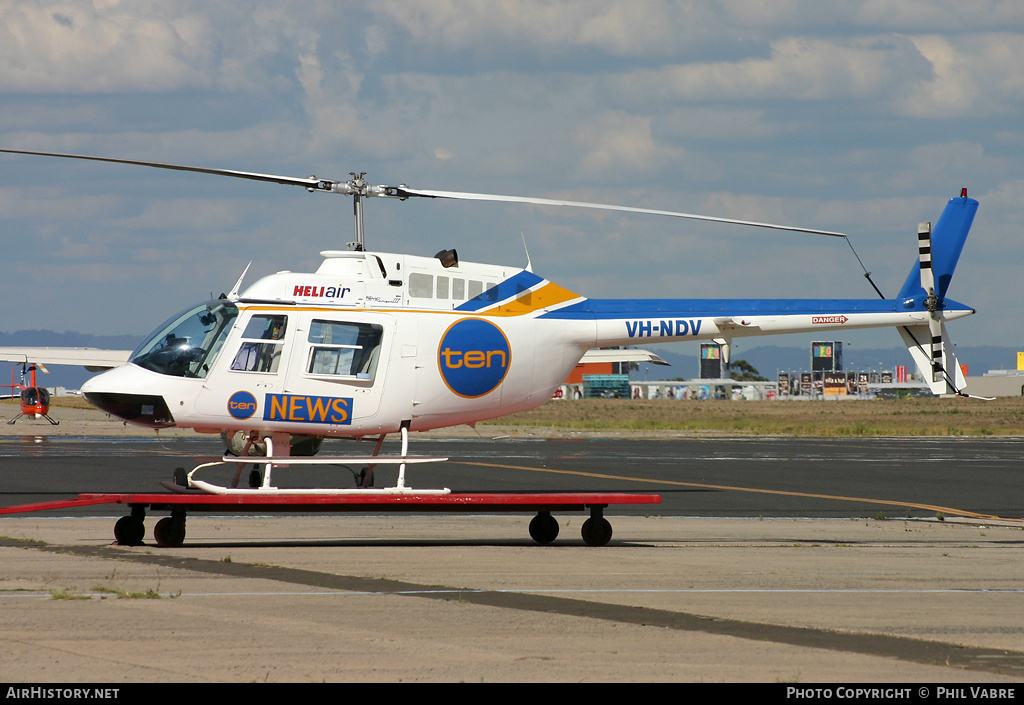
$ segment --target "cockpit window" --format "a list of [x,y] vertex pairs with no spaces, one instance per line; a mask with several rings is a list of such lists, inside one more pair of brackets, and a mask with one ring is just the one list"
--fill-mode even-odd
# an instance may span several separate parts
[[279,340],[283,339],[287,322],[287,316],[281,315],[254,315],[247,324],[242,336],[245,339]]
[[237,371],[265,372],[272,373],[277,372],[281,356],[287,323],[287,315],[253,315],[242,334],[243,341],[231,364],[231,369]]
[[50,405],[50,394],[46,388],[38,387],[31,387],[21,391],[21,403],[25,405],[35,405],[40,404],[46,406]]
[[130,362],[154,372],[171,376],[205,378],[216,356],[220,350],[238,312],[235,305],[225,300],[213,300],[191,308],[171,318],[149,336],[132,354]]
[[372,379],[376,368],[383,329],[380,325],[372,324],[314,320],[309,330],[307,340],[311,345],[307,367],[307,372],[313,375],[348,376],[360,379]]

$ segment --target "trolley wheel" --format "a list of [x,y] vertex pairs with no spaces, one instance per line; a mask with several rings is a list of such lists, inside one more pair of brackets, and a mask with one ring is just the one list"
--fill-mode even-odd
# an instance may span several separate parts
[[165,517],[156,523],[154,527],[154,538],[158,546],[172,548],[180,547],[184,541],[186,533],[184,520],[176,517]]
[[612,528],[610,522],[606,519],[602,517],[591,517],[584,522],[581,529],[582,538],[587,545],[597,547],[606,545],[612,537]]
[[114,534],[116,542],[121,545],[134,546],[142,545],[145,533],[145,529],[143,521],[133,516],[126,516],[121,518],[115,523]]
[[538,543],[544,545],[549,544],[557,538],[559,531],[559,526],[557,521],[548,511],[541,511],[532,519],[529,525],[529,532],[531,537]]

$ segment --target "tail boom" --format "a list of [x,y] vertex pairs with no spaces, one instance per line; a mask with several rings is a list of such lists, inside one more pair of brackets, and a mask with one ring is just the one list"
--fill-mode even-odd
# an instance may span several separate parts
[[728,344],[732,338],[794,333],[818,333],[882,327],[896,327],[934,394],[962,394],[965,381],[944,324],[975,313],[973,309],[945,297],[979,204],[966,196],[965,188],[960,197],[951,199],[933,229],[929,223],[919,225],[919,255],[896,299],[844,300],[654,300],[562,299],[563,305],[540,313],[540,318],[559,319],[578,331],[580,348],[707,340]]
[[[680,300],[644,301],[622,300],[587,300],[569,309],[549,313],[544,317],[557,318],[588,319],[594,322],[595,339],[590,346],[595,347],[724,339],[794,333],[806,333],[886,327],[928,326],[929,314],[925,311],[901,311],[894,300],[788,300],[766,301],[718,300]],[[943,310],[942,315],[946,321],[972,314],[974,310],[958,305]]]

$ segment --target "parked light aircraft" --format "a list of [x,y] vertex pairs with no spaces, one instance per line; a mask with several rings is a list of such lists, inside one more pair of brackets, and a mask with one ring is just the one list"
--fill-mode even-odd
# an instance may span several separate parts
[[[49,373],[42,363],[30,363],[27,358],[22,363],[20,383],[14,385],[13,380],[10,388],[19,390],[20,406],[20,412],[6,423],[13,425],[19,418],[46,419],[52,426],[60,423],[49,416],[50,398],[49,391],[44,387],[37,386],[36,379],[37,369],[41,369],[45,374]],[[29,385],[25,384],[25,373],[30,373]]]
[[[323,438],[340,437],[376,439],[374,454],[346,462],[400,464],[398,486],[386,490],[350,489],[325,492],[411,492],[404,484],[405,464],[444,459],[408,456],[408,432],[476,422],[536,407],[547,401],[588,349],[679,341],[716,340],[727,347],[732,338],[881,327],[897,328],[934,394],[962,394],[965,382],[944,325],[975,311],[945,296],[979,203],[963,192],[948,202],[934,229],[926,223],[919,227],[919,257],[896,298],[855,300],[593,299],[569,290],[525,268],[464,262],[453,249],[428,257],[365,250],[361,211],[364,198],[446,198],[585,207],[698,219],[843,237],[841,233],[673,212],[578,202],[371,185],[359,174],[344,182],[98,157],[0,149],[4,152],[102,161],[195,172],[300,186],[310,191],[353,196],[356,237],[349,250],[328,250],[315,273],[278,272],[241,289],[242,278],[221,298],[192,305],[163,323],[129,355],[115,354],[104,360],[94,351],[80,363],[113,368],[87,381],[82,393],[93,405],[130,423],[156,428],[182,427],[246,438],[238,454],[247,455],[258,442],[266,445],[265,469],[251,488],[217,487],[188,474],[175,482],[215,492],[279,492],[271,486],[271,466],[339,461],[296,456],[316,451]],[[399,432],[402,438],[401,456],[379,455],[385,436]]]

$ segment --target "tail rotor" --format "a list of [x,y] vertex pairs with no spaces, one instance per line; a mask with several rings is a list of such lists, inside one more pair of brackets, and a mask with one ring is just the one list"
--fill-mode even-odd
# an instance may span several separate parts
[[944,386],[944,390],[936,393],[947,394],[957,393],[946,373],[943,362],[943,336],[944,328],[940,315],[941,301],[935,289],[935,280],[932,262],[931,222],[926,222],[918,224],[918,241],[921,285],[926,294],[925,306],[929,314],[930,362],[930,384]]
[[922,310],[927,313],[927,322],[901,328],[899,332],[933,393],[939,395],[967,395],[963,392],[966,382],[945,326],[945,312],[950,303],[955,309],[961,305],[946,300],[946,293],[977,208],[977,201],[968,198],[964,189],[959,198],[951,199],[933,231],[932,224],[928,222],[918,224],[918,240],[919,258],[899,295],[905,308]]

